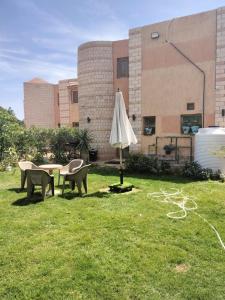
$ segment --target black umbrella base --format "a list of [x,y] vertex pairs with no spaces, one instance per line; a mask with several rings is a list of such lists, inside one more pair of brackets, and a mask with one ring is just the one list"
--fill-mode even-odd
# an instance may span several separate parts
[[110,192],[120,193],[129,192],[127,191],[132,191],[132,188],[135,187],[131,184],[127,182],[122,183],[124,184],[117,183],[110,185],[109,186]]

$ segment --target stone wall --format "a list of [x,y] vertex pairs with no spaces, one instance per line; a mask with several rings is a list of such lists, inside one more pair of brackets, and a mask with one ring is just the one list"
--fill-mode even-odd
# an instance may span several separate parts
[[[78,67],[79,89],[78,97],[79,101],[80,120],[79,124],[80,128],[87,128],[93,134],[94,142],[92,146],[98,148],[98,157],[101,159],[109,159],[115,157],[115,149],[112,148],[109,143],[112,121],[114,105],[113,78],[112,49],[112,42],[106,42],[92,42],[81,45],[78,50]],[[90,122],[86,121],[89,117]]]
[[69,127],[71,126],[70,121],[70,104],[71,100],[70,89],[68,88],[70,81],[70,79],[66,80],[63,80],[59,81],[59,102],[60,120],[60,125],[63,126]]
[[[142,68],[141,45],[141,28],[136,28],[129,31],[129,111],[130,121],[138,141],[137,145],[130,145],[130,152],[141,152],[141,139],[142,129],[141,106],[141,76]],[[133,120],[132,115],[136,116],[136,120]]]
[[216,107],[215,120],[215,124],[219,126],[225,127],[225,117],[222,116],[222,109],[225,109],[225,7],[224,7],[217,9],[217,39],[216,43],[217,48],[216,55],[216,101],[215,103]]

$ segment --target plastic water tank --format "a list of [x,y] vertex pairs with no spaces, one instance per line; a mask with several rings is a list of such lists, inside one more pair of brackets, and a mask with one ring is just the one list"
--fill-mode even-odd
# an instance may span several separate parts
[[195,136],[195,146],[194,157],[195,161],[198,161],[202,167],[206,168],[210,168],[214,170],[215,171],[219,170],[223,173],[225,173],[225,156],[224,154],[224,158],[219,156],[214,153],[221,149],[221,147],[225,146],[225,128],[217,127],[213,128],[205,128],[199,129],[198,133]]

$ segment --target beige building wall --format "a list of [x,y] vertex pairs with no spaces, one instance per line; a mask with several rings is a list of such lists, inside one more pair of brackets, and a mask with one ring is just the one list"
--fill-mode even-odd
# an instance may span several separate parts
[[71,127],[73,126],[73,122],[79,123],[79,103],[72,103],[72,91],[78,91],[78,84],[76,79],[68,79],[64,80],[60,80],[58,86],[59,84],[59,102],[60,122],[60,126],[64,126]]
[[225,109],[225,7],[222,8],[217,9],[217,26],[216,47],[217,45],[216,54],[216,100],[215,104],[216,116],[216,125],[220,126],[225,127],[225,110],[223,115],[221,111]]
[[142,134],[142,116],[141,112],[142,94],[141,88],[142,80],[141,82],[142,70],[142,41],[141,28],[137,28],[129,31],[129,116],[135,115],[135,121],[132,117],[130,120],[132,127],[137,138],[137,144],[130,146],[130,152],[141,152]]
[[[79,123],[79,101],[78,103],[74,103],[70,102],[70,123],[72,127],[73,125],[73,123]],[[73,91],[77,91],[78,93],[78,85],[76,81],[76,84],[71,86],[70,88],[71,92]]]
[[[204,126],[216,125],[225,126],[225,7],[219,9],[132,29],[129,32],[129,39],[125,40],[110,42],[101,41],[82,44],[78,50],[78,77],[79,83],[78,103],[72,103],[71,98],[72,91],[78,90],[78,83],[76,79],[61,80],[58,85],[53,85],[39,79],[24,83],[24,98],[25,122],[28,127],[35,125],[41,127],[71,126],[75,122],[79,122],[81,128],[88,128],[93,135],[94,139],[93,146],[98,149],[100,159],[109,159],[116,156],[116,151],[109,144],[114,105],[115,92],[119,88],[123,93],[130,120],[138,140],[137,145],[131,145],[130,151],[148,153],[148,146],[154,144],[157,136],[186,136],[181,133],[181,115],[203,114],[203,86],[205,73],[204,106]],[[117,78],[117,58],[129,56],[129,78]],[[156,132],[151,136],[143,135],[143,117],[156,116]],[[187,110],[187,103],[194,103],[194,110]],[[158,33],[159,37],[152,40],[152,33]]]
[[[80,46],[78,53],[79,99],[81,107],[81,119],[82,127],[89,128],[97,138],[96,145],[101,153],[108,152],[100,157],[108,157],[114,153],[109,151],[108,144],[115,91],[120,88],[123,92],[131,123],[138,140],[137,145],[131,145],[130,150],[138,152],[148,153],[148,146],[155,143],[156,136],[184,136],[181,131],[181,115],[189,115],[200,114],[205,127],[215,125],[215,112],[221,110],[225,106],[223,96],[225,97],[222,72],[224,71],[223,67],[224,21],[223,15],[224,11],[220,9],[175,19],[129,30],[129,40],[110,42],[91,42]],[[129,56],[129,78],[117,78],[117,58]],[[151,136],[143,135],[143,117],[154,116],[156,120],[156,132]],[[187,110],[187,103],[194,103],[194,110]],[[215,87],[216,80],[222,82],[217,84],[217,104],[215,105],[216,94]],[[152,39],[151,35],[156,31],[160,38]],[[87,124],[87,117],[91,118],[91,122]],[[105,95],[99,100],[100,92]],[[205,89],[204,86],[204,75],[205,77]]]
[[30,81],[24,82],[24,118],[26,127],[36,126],[42,128],[55,128],[57,125],[59,116],[57,102],[58,86],[47,82],[39,78],[35,78]]
[[114,105],[113,69],[112,48],[112,42],[91,42],[83,44],[78,48],[78,67],[79,89],[79,98],[80,120],[80,128],[87,128],[92,134],[94,138],[93,147],[98,148],[98,155],[100,159],[109,159],[115,156],[115,150],[110,146],[109,141]]
[[117,60],[118,58],[129,57],[128,44],[128,39],[124,40],[114,41],[112,44],[113,64],[113,81],[114,95],[118,88],[122,91],[127,111],[129,110],[129,77],[124,77],[118,78],[117,73]]
[[[138,84],[138,79],[136,74],[136,79],[130,78],[130,91],[134,90],[141,94],[141,102],[139,97],[134,97],[138,119],[141,109],[141,116],[156,116],[156,130],[155,135],[149,136],[143,135],[143,119],[141,126],[139,122],[137,127],[141,129],[142,134],[137,136],[141,142],[141,151],[148,154],[148,145],[155,144],[155,136],[162,136],[171,135],[182,136],[181,131],[181,115],[203,113],[203,73],[186,58],[182,54],[182,53],[201,69],[205,72],[206,83],[205,86],[205,109],[204,126],[215,125],[215,87],[216,19],[216,10],[180,18],[143,27],[136,30],[137,34],[142,37],[138,40],[141,45],[141,54],[138,52],[141,57],[141,84]],[[195,109],[191,111],[187,110],[187,103],[191,102],[195,103]],[[153,32],[159,33],[159,38],[155,39],[150,38]],[[130,95],[130,106],[132,105],[131,94]],[[132,37],[131,33],[135,33],[135,30],[130,32],[130,36]],[[138,64],[134,63],[136,69]]]

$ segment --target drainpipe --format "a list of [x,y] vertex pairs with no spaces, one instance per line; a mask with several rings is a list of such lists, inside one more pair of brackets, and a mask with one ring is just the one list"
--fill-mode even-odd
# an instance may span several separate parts
[[206,76],[204,71],[197,65],[185,54],[174,44],[171,42],[166,40],[167,44],[168,43],[181,55],[190,63],[198,70],[200,71],[203,76],[203,83],[202,100],[202,125],[204,129],[205,111],[205,80]]

